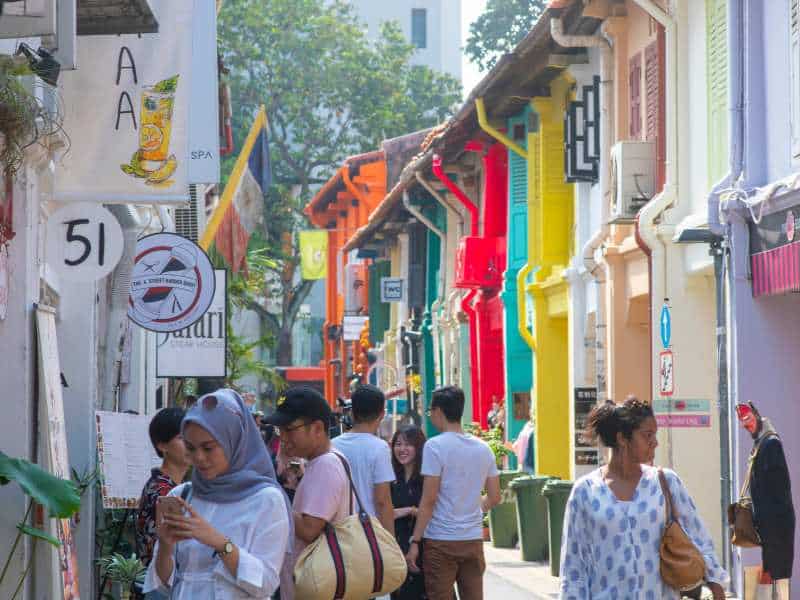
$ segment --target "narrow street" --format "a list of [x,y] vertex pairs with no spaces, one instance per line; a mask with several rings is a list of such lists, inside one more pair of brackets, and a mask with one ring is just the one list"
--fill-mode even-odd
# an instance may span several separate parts
[[484,548],[486,563],[486,572],[484,580],[484,588],[486,600],[541,600],[558,598],[558,579],[551,576],[548,563],[538,563],[521,561],[519,549],[507,549],[495,548],[488,542]]

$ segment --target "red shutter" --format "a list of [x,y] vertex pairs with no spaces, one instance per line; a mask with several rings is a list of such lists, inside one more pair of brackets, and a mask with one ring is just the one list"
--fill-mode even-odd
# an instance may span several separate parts
[[641,139],[641,83],[641,53],[638,53],[630,59],[629,66],[629,93],[630,97],[629,104],[629,137],[632,139]]
[[645,140],[654,141],[656,145],[657,175],[656,190],[662,189],[665,178],[664,168],[665,164],[665,73],[664,66],[665,48],[664,29],[660,25],[657,32],[657,39],[645,48],[645,83],[646,105],[646,123]]

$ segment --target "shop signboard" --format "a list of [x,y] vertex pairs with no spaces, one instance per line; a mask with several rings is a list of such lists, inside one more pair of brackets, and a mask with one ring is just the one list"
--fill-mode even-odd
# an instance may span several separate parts
[[749,224],[749,241],[753,291],[755,297],[800,291],[800,240],[797,232],[800,227],[800,210],[795,207],[771,211],[766,208],[758,222]]
[[711,404],[710,400],[702,399],[684,399],[670,398],[668,399],[663,398],[654,400],[653,406],[655,413],[673,413],[677,412],[684,413],[708,413],[711,409]]
[[156,332],[172,332],[181,330],[192,325],[204,315],[213,301],[216,285],[216,276],[209,258],[199,246],[187,238],[171,233],[158,233],[138,239],[132,274],[128,315],[131,320],[141,327]]
[[402,302],[405,298],[405,281],[403,278],[389,277],[382,277],[380,289],[381,291],[381,302]]
[[575,462],[576,468],[593,467],[599,464],[599,451],[587,437],[586,432],[589,413],[597,405],[597,387],[580,387],[574,389],[574,432]]
[[[193,72],[194,1],[149,0],[159,25],[159,33],[85,36],[77,37],[77,58],[80,69],[61,72],[60,95],[70,101],[64,103],[63,127],[70,140],[70,149],[60,161],[55,184],[55,199],[60,200],[82,200],[100,202],[140,201],[176,203],[187,201],[191,156],[189,146],[189,131],[195,127],[217,130],[218,117],[199,109],[206,104],[190,98],[199,83],[192,78],[209,76],[208,69]],[[203,150],[218,155],[218,138],[213,147]],[[205,42],[215,47],[215,42],[212,38]]]
[[161,378],[166,377],[212,377],[221,378],[227,376],[226,363],[227,337],[226,327],[227,301],[226,287],[227,272],[224,268],[215,270],[216,282],[214,295],[211,305],[202,317],[193,324],[177,331],[158,333],[156,347],[157,357],[156,376]]
[[688,414],[656,414],[656,421],[659,427],[678,428],[676,427],[689,428],[706,428],[711,426],[711,420],[710,415]]

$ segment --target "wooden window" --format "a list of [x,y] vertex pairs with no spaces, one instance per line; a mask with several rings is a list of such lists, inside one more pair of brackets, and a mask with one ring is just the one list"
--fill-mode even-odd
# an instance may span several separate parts
[[727,171],[728,157],[728,67],[727,34],[727,0],[706,0],[706,59],[708,106],[708,166],[709,186],[713,185],[723,177]]
[[646,121],[645,139],[652,142],[658,138],[659,128],[659,106],[661,90],[660,85],[659,71],[658,48],[657,41],[653,41],[645,50],[645,67]]
[[629,135],[631,139],[641,139],[642,131],[641,98],[641,90],[642,60],[641,53],[638,53],[630,59],[629,66]]

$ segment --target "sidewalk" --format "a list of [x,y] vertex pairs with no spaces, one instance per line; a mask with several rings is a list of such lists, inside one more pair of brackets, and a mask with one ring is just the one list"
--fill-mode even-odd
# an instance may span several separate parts
[[497,599],[508,600],[551,600],[559,597],[558,588],[558,578],[551,577],[549,563],[525,562],[521,560],[519,549],[506,549],[493,547],[490,543],[485,543],[484,550],[486,563],[485,586],[486,598],[493,600]]

